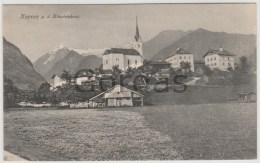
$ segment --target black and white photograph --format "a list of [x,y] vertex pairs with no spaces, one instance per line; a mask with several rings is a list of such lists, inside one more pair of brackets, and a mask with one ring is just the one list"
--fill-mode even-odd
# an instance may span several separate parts
[[2,46],[3,120],[3,161],[119,161],[228,160],[257,160],[257,17],[257,3],[137,3],[115,4],[2,4]]

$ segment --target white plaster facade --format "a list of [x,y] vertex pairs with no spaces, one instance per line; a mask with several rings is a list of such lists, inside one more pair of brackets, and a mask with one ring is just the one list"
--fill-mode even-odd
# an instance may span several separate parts
[[194,73],[194,59],[193,54],[192,54],[188,52],[178,48],[176,51],[176,53],[169,57],[165,59],[165,61],[171,63],[171,67],[176,68],[180,68],[181,61],[182,62],[186,62],[190,63],[192,73],[193,71]]
[[221,48],[218,50],[211,50],[207,52],[204,56],[205,60],[205,65],[212,69],[218,69],[222,71],[227,71],[228,67],[232,67],[234,70],[235,59],[235,55],[234,55],[227,51],[225,51]]
[[66,80],[62,79],[57,75],[55,75],[51,78],[53,79],[53,83],[51,87],[50,86],[50,90],[52,90],[57,87],[59,86],[63,86],[61,85],[66,84]]
[[140,55],[132,55],[130,54],[128,55],[120,53],[109,53],[111,54],[103,55],[103,69],[106,70],[112,70],[113,66],[118,65],[120,70],[126,71],[129,67],[136,68],[137,68],[143,65],[143,57]]

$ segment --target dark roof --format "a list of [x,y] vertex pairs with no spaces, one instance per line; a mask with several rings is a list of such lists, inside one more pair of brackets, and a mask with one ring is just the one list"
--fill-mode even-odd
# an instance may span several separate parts
[[212,53],[217,54],[221,56],[235,56],[235,55],[228,51],[224,50],[219,50],[221,49],[217,50],[213,50],[209,49],[205,55],[202,57],[206,57],[208,54]]
[[132,92],[141,96],[143,96],[143,95],[135,91],[129,89],[120,85],[117,85],[113,87],[95,96],[88,100],[90,100],[91,101],[106,93],[111,93],[116,87],[120,87],[121,89],[120,88],[121,91],[119,92]]
[[170,65],[171,63],[164,61],[151,61],[150,65],[151,64],[155,64],[166,65],[164,64]]
[[193,54],[181,48],[177,48],[175,53],[170,55],[166,57],[166,59],[179,54]]
[[181,48],[180,48],[176,50],[176,54],[193,54],[189,52],[184,50]]
[[53,79],[55,78],[55,76],[61,77],[55,74],[50,78]]
[[102,54],[104,55],[111,54],[109,53],[114,53],[128,55],[140,55],[140,54],[137,50],[133,49],[129,49],[119,48],[110,48],[112,49],[108,49]]

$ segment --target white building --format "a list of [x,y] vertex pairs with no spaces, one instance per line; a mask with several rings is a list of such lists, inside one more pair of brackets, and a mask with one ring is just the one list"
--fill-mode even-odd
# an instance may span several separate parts
[[190,65],[191,71],[194,72],[194,61],[193,57],[194,58],[192,53],[186,51],[181,48],[177,48],[175,53],[171,55],[167,58],[166,57],[165,61],[171,63],[171,67],[176,68],[180,68],[181,62],[188,62]]
[[137,21],[136,23],[136,30],[135,41],[130,44],[131,45],[126,48],[112,48],[105,51],[103,55],[103,69],[106,70],[112,70],[113,66],[114,66],[118,65],[120,70],[126,71],[129,67],[133,68],[137,68],[143,65],[143,50],[141,36],[140,37]]
[[76,83],[77,85],[81,85],[86,82],[91,81],[91,77],[80,77],[76,78]]
[[124,87],[120,85],[116,85],[115,87],[111,88],[96,96],[90,99],[89,101],[93,108],[94,107],[113,107],[132,106],[143,106],[143,95],[137,92]]
[[52,77],[53,81],[53,83],[50,88],[50,90],[52,90],[57,87],[60,86],[61,86],[66,83],[66,80],[63,79],[57,75],[53,75]]
[[230,67],[234,69],[235,57],[235,55],[225,50],[223,50],[223,48],[218,49],[220,50],[210,50],[203,56],[205,60],[205,65],[212,69],[214,69],[216,68],[223,71],[228,71],[227,69]]

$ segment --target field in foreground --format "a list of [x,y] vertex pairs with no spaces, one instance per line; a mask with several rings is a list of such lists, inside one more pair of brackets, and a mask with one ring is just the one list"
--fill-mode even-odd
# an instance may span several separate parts
[[174,140],[178,153],[182,155],[183,159],[191,160],[210,159],[255,159],[257,156],[257,110],[256,103],[228,103],[224,104],[211,104],[189,105],[162,106],[152,109],[149,108],[139,109],[134,110],[140,112],[145,118],[149,126],[149,127],[169,136]]
[[189,105],[161,106],[153,106],[138,108],[119,108],[84,110],[85,109],[67,110],[34,110],[32,109],[26,110],[17,109],[4,112],[4,144],[5,150],[15,153],[25,158],[33,160],[154,160],[163,159],[167,160],[180,159],[252,159],[256,158],[256,103],[247,104],[239,103],[237,104],[231,103],[225,104],[211,104]]
[[148,128],[144,119],[139,113],[122,111],[105,111],[81,109],[82,110],[23,110],[22,109],[4,112],[4,149],[30,160],[116,160],[146,160],[171,159],[169,160],[181,159],[181,156],[177,153],[173,143],[169,137],[157,131]]

